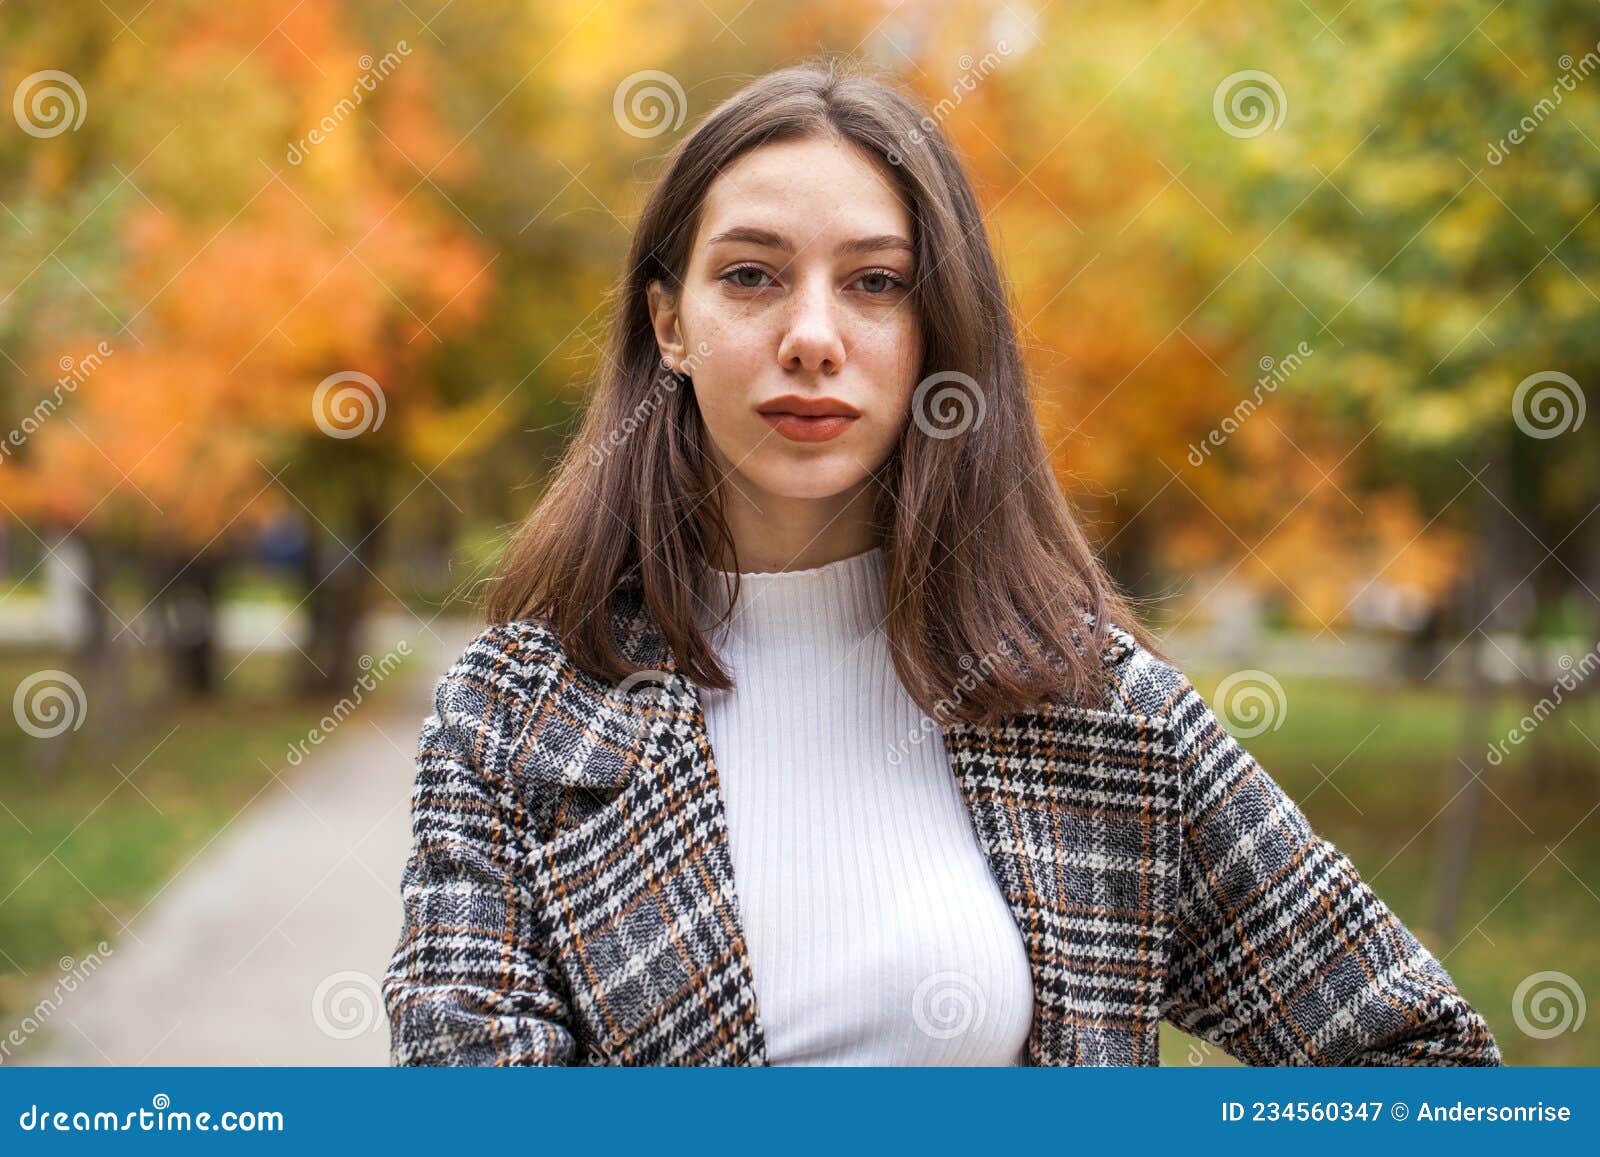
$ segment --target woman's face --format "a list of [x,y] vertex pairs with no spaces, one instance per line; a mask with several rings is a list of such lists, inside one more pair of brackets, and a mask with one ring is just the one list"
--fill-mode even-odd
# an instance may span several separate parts
[[707,192],[681,295],[670,301],[654,283],[649,295],[658,344],[673,368],[690,375],[718,472],[759,504],[763,497],[831,499],[859,486],[889,458],[906,420],[922,357],[920,327],[910,288],[916,279],[910,217],[880,166],[847,142],[819,138],[769,144],[746,153],[717,177]]

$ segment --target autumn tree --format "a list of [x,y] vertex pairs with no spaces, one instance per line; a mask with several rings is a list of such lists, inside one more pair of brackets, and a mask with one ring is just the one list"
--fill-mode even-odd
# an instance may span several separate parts
[[[130,31],[106,14],[63,25],[46,17],[49,5],[15,5],[6,87],[18,89],[20,139],[7,139],[5,185],[16,228],[7,249],[16,280],[2,324],[9,349],[7,413],[39,414],[4,466],[9,512],[43,527],[71,528],[97,544],[96,555],[136,559],[150,581],[150,605],[181,685],[201,691],[215,685],[213,609],[220,572],[269,516],[288,508],[305,517],[316,541],[305,586],[312,628],[302,643],[312,687],[349,685],[364,598],[377,569],[385,519],[470,400],[444,397],[430,371],[445,336],[469,323],[488,289],[490,259],[420,173],[463,171],[472,158],[433,124],[434,71],[405,38],[367,50],[340,3],[235,7],[190,4],[150,10]],[[109,632],[138,634],[149,622],[142,612]],[[58,131],[50,109],[64,103],[68,127]],[[61,391],[58,369],[70,366],[71,388]],[[85,351],[107,349],[86,368]]]

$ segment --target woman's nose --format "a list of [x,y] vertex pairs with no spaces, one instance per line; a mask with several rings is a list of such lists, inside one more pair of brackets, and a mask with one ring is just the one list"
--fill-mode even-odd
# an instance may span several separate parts
[[819,281],[798,286],[791,298],[785,318],[785,332],[779,348],[780,363],[786,370],[801,370],[813,373],[836,373],[845,360],[844,344],[831,286]]

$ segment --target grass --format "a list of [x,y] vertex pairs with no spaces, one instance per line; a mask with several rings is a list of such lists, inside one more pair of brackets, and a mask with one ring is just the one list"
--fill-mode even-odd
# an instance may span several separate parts
[[[46,740],[23,733],[9,709],[0,718],[0,966],[0,1022],[14,1022],[36,997],[38,987],[62,976],[62,957],[81,958],[103,940],[115,943],[120,932],[203,847],[285,770],[290,743],[303,739],[328,706],[320,699],[300,699],[276,690],[289,684],[286,655],[257,653],[237,668],[215,700],[175,700],[162,693],[162,677],[151,655],[135,654],[120,684],[131,698],[118,710],[108,705],[106,694],[89,685],[84,727]],[[45,650],[0,650],[0,686],[8,700],[22,680],[35,671],[65,666],[61,655]]]

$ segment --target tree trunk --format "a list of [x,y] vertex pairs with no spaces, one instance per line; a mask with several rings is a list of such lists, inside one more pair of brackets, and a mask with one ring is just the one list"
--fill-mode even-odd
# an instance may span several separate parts
[[298,688],[304,694],[318,696],[350,688],[358,676],[358,665],[371,578],[379,561],[384,513],[374,495],[366,494],[356,501],[349,540],[343,544],[324,534],[314,533],[304,557],[310,632],[302,648],[307,659]]
[[1464,714],[1459,757],[1446,769],[1447,800],[1451,800],[1443,815],[1437,855],[1438,862],[1433,927],[1442,943],[1454,940],[1472,857],[1472,845],[1484,790],[1480,774],[1489,739],[1487,718],[1491,695],[1483,668],[1484,646],[1481,634],[1474,631],[1462,646],[1467,668],[1462,695]]
[[180,692],[202,696],[214,695],[217,687],[217,593],[224,566],[222,559],[210,551],[191,558],[178,554],[163,554],[164,563],[157,572],[161,579],[157,601],[163,649],[172,686]]
[[[1455,937],[1472,857],[1472,846],[1484,789],[1482,775],[1488,770],[1489,714],[1493,696],[1485,665],[1485,631],[1493,628],[1493,609],[1501,602],[1504,584],[1501,563],[1507,556],[1507,514],[1491,494],[1481,488],[1477,496],[1477,541],[1472,573],[1463,587],[1461,628],[1465,633],[1459,648],[1465,667],[1461,690],[1463,712],[1460,750],[1445,771],[1447,805],[1442,820],[1438,845],[1433,929],[1443,942]],[[1501,452],[1482,475],[1485,487],[1503,494],[1506,472]]]

